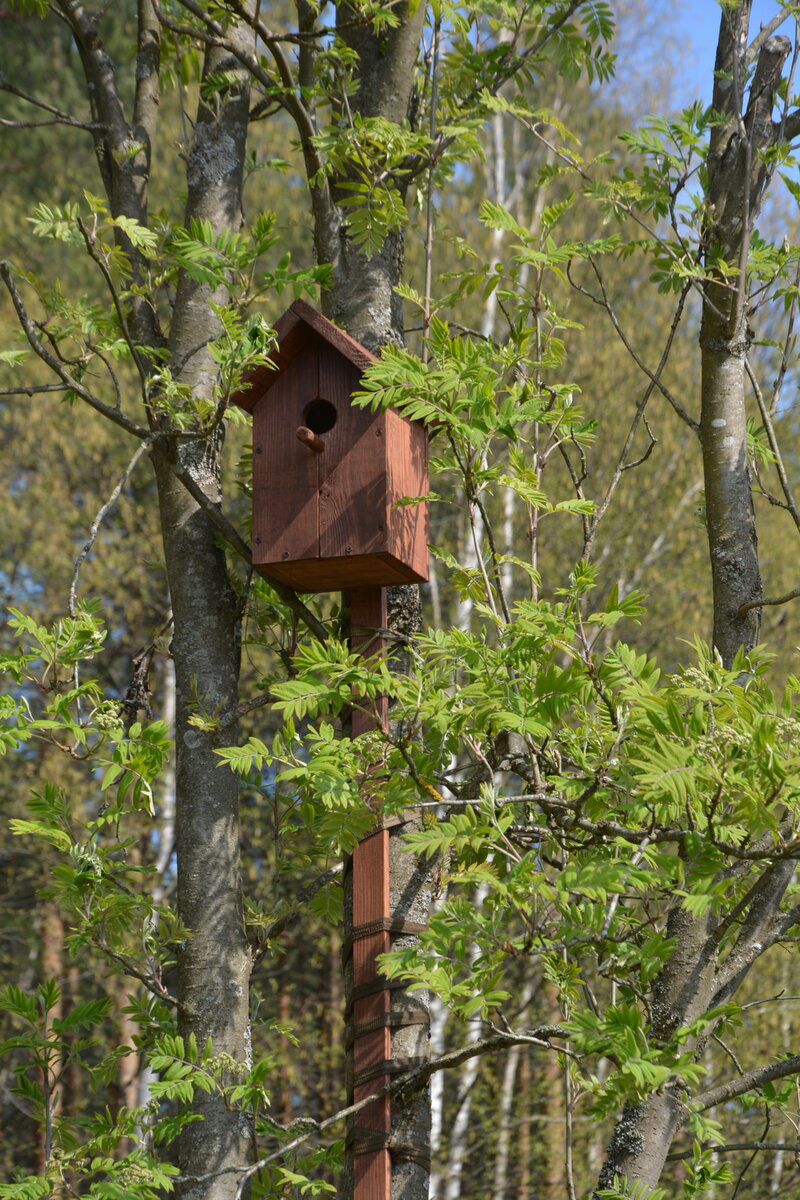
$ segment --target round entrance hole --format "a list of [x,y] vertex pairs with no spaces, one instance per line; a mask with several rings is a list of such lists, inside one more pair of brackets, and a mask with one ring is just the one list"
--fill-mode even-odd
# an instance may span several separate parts
[[315,434],[322,434],[331,430],[337,422],[337,412],[335,406],[325,399],[318,398],[311,401],[307,406],[304,412],[303,419],[306,426]]

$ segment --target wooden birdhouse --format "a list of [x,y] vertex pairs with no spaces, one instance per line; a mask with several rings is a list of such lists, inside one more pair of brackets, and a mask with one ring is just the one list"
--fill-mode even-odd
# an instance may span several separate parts
[[424,581],[428,578],[427,504],[397,506],[402,499],[427,494],[427,436],[423,427],[391,410],[378,413],[351,405],[365,367],[376,360],[365,348],[303,301],[297,300],[275,326],[279,345],[271,357],[275,368],[259,367],[234,400],[253,414],[253,564],[259,571],[304,593]]

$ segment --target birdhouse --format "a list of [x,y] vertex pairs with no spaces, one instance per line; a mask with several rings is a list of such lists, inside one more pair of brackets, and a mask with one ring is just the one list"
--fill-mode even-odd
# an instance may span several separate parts
[[424,581],[428,577],[427,504],[401,505],[402,500],[427,494],[427,436],[423,427],[391,410],[377,413],[353,406],[350,399],[359,386],[361,374],[376,359],[365,348],[303,301],[297,300],[275,326],[278,342],[270,366],[258,367],[234,401],[253,414],[253,565],[262,573],[304,593]]

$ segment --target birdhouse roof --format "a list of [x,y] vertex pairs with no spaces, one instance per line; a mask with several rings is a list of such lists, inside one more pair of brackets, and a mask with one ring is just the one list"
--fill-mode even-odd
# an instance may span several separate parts
[[361,372],[377,359],[358,342],[303,300],[297,299],[276,323],[277,346],[270,356],[270,364],[260,366],[247,376],[245,386],[231,397],[233,402],[250,412],[264,395],[277,381],[295,357],[320,339],[350,362]]

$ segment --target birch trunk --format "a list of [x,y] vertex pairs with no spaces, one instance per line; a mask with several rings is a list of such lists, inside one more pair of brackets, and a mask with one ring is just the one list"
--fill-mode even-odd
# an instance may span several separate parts
[[499,1132],[495,1162],[492,1200],[506,1200],[508,1184],[511,1137],[511,1115],[515,1091],[516,1078],[520,1061],[521,1047],[515,1044],[508,1052],[505,1062],[499,1097],[497,1118],[499,1127]]
[[[764,42],[757,59],[746,110],[743,95],[747,73],[746,49],[750,15],[750,2],[723,9],[715,66],[713,108],[727,119],[712,128],[708,165],[707,197],[710,216],[706,265],[712,273],[705,288],[701,329],[701,434],[706,500],[706,515],[713,584],[714,644],[726,664],[730,664],[740,646],[749,649],[758,641],[760,609],[741,610],[744,604],[762,598],[756,528],[748,463],[745,398],[746,381],[745,360],[753,336],[747,322],[747,265],[750,239],[758,217],[769,178],[763,155],[780,135],[771,115],[782,68],[792,46],[787,38],[775,35]],[[736,271],[724,277],[713,267],[721,259]]]
[[[450,1136],[448,1150],[448,1164],[443,1200],[458,1200],[462,1193],[462,1174],[468,1150],[467,1140],[472,1101],[472,1090],[477,1079],[480,1066],[480,1056],[475,1056],[464,1063],[458,1083],[458,1102]],[[480,1039],[483,1023],[479,1017],[469,1021],[465,1044],[473,1044]],[[476,910],[481,911],[488,894],[488,888],[481,884],[476,891],[473,903]],[[478,947],[474,942],[470,949],[469,964],[472,969],[479,953]]]
[[[707,281],[704,294],[701,333],[701,436],[706,497],[707,527],[713,586],[713,642],[725,665],[730,666],[739,648],[750,649],[759,637],[759,609],[742,607],[762,597],[755,520],[748,464],[745,403],[746,357],[752,335],[747,322],[747,268],[749,243],[770,177],[763,153],[784,133],[771,117],[782,66],[791,48],[788,38],[773,35],[760,46],[745,108],[744,92],[748,75],[747,41],[751,3],[747,0],[722,9],[715,67],[713,109],[725,119],[712,127],[708,164],[706,254]],[[720,988],[712,917],[696,919],[676,907],[669,913],[667,930],[676,947],[655,984],[650,1035],[655,1043],[666,1041],[678,1026],[689,1024],[723,995],[729,999],[749,968],[745,967]],[[600,1176],[600,1186],[610,1186],[617,1175],[646,1196],[657,1186],[672,1139],[686,1118],[681,1086],[675,1081],[641,1103],[628,1105],[615,1129]],[[778,906],[790,876],[773,870],[765,873],[762,898],[751,906],[747,921],[768,921],[764,904]],[[734,270],[720,269],[720,260]]]

